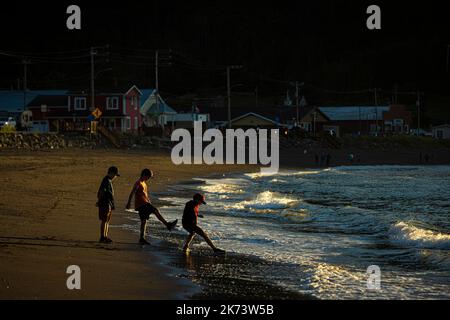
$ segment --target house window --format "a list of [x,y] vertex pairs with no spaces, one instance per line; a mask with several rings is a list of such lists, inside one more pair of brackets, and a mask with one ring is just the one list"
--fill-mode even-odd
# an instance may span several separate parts
[[84,97],[75,97],[74,102],[74,110],[86,110],[86,98]]
[[118,105],[119,100],[118,97],[108,97],[107,100],[107,109],[110,110],[118,110],[119,106]]
[[312,127],[311,123],[308,123],[304,122],[300,124],[301,127],[308,132],[312,131],[311,130],[311,126]]
[[130,130],[131,128],[131,120],[128,116],[126,119],[125,117],[125,128],[126,130]]
[[439,139],[443,139],[444,134],[443,136],[443,130],[437,130],[437,138]]
[[133,97],[134,103],[134,110],[136,111],[138,108],[138,97],[136,96]]
[[138,117],[135,117],[134,120],[134,129],[137,130],[138,130],[139,126],[138,119]]

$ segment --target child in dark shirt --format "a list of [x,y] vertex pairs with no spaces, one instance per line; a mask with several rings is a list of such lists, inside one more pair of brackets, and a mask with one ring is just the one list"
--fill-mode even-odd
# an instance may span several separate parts
[[100,230],[100,238],[99,242],[104,243],[112,243],[111,239],[107,237],[109,225],[111,218],[112,212],[115,208],[114,199],[114,191],[113,187],[112,182],[116,177],[120,176],[117,167],[109,167],[107,174],[103,179],[99,188],[97,195],[98,201],[97,203],[99,215],[99,220],[101,221]]
[[196,234],[202,236],[215,253],[225,253],[225,251],[216,247],[209,238],[207,234],[197,225],[197,217],[203,218],[203,216],[199,214],[199,208],[201,204],[206,204],[204,196],[200,194],[195,194],[192,200],[186,203],[185,208],[183,213],[182,224],[184,229],[189,232],[189,233],[182,251],[186,253],[189,252],[189,246]]

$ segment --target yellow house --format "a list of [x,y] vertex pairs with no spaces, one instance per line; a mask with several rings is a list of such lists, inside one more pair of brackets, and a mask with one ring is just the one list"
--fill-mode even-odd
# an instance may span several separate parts
[[266,129],[273,128],[277,128],[281,125],[275,121],[258,114],[251,112],[238,117],[231,120],[231,127],[234,128],[268,128]]

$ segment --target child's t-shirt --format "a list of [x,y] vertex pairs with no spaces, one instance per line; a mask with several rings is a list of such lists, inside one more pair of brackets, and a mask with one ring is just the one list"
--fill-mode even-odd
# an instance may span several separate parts
[[135,192],[135,209],[136,209],[151,202],[149,198],[148,195],[147,185],[145,181],[138,180],[135,184],[136,191]]

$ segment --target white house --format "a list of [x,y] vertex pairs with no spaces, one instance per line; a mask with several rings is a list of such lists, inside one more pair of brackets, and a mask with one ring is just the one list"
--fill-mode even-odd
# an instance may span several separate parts
[[159,94],[157,94],[155,89],[143,89],[142,92],[140,112],[144,118],[144,122],[147,127],[153,127],[166,126],[168,121],[175,115],[178,113],[169,106],[166,103]]
[[448,124],[443,125],[437,126],[432,128],[433,137],[436,139],[450,139],[450,125]]

